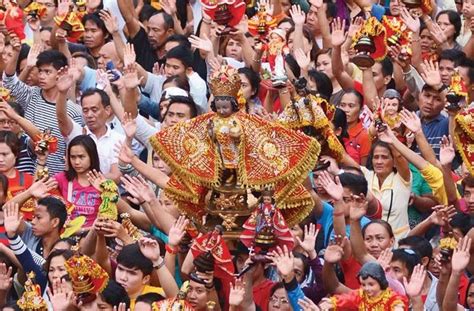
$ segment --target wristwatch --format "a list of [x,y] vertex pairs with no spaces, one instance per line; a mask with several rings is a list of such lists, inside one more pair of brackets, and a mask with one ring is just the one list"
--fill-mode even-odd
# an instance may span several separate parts
[[165,261],[163,258],[160,263],[156,264],[153,264],[153,269],[159,270],[161,268],[165,265]]

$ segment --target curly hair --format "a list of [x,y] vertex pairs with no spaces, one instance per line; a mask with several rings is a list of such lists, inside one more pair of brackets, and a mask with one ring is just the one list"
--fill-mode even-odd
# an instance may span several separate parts
[[216,107],[216,102],[217,100],[230,101],[231,103],[233,113],[239,111],[239,106],[235,97],[229,96],[216,96],[213,101],[212,101],[210,106],[212,111],[217,112]]

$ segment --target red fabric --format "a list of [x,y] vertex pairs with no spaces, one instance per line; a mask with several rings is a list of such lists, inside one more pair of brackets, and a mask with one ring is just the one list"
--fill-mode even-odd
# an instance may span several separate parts
[[463,274],[462,273],[459,284],[459,298],[458,303],[462,305],[465,305],[466,301],[466,296],[468,288],[469,283],[469,279]]
[[268,311],[268,305],[270,298],[270,293],[272,288],[275,283],[270,280],[267,279],[260,284],[253,287],[253,292],[254,300],[255,304],[259,306],[260,307],[262,311]]
[[362,122],[360,120],[356,125],[349,129],[348,130],[349,138],[343,139],[346,151],[349,155],[355,161],[359,164],[361,164],[361,159],[368,156],[370,152],[371,144],[367,130],[363,128]]
[[376,198],[377,203],[377,207],[376,212],[370,215],[367,215],[365,216],[372,220],[379,219],[381,219],[382,215],[383,206],[382,206],[381,202],[377,199]]
[[351,257],[346,260],[342,260],[341,263],[341,268],[344,274],[345,285],[351,289],[358,289],[360,288],[360,284],[357,278],[357,274],[358,274],[361,268],[361,266],[357,260],[356,261],[354,257]]
[[[23,176],[23,183],[24,184],[20,185],[20,172],[15,168],[15,177],[11,178],[8,178],[8,185],[7,198],[9,199],[29,188],[33,184],[34,178],[33,176],[25,172],[21,173]],[[32,219],[34,211],[34,203],[30,199],[21,206],[21,211],[25,220],[29,221]]]

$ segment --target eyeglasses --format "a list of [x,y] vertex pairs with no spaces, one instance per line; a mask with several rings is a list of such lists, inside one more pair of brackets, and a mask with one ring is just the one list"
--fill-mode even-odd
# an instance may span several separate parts
[[17,123],[16,121],[12,120],[8,120],[2,119],[4,120],[0,120],[0,125],[8,125],[6,124],[11,125],[16,125]]
[[272,304],[274,304],[278,303],[280,305],[285,304],[289,304],[289,300],[285,297],[281,297],[271,296],[270,300]]

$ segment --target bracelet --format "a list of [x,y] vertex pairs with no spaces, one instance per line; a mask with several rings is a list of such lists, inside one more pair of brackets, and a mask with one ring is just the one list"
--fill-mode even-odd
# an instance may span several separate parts
[[153,265],[153,268],[157,270],[158,270],[164,266],[165,265],[165,261],[163,258],[160,263],[156,265]]
[[285,94],[289,93],[288,89],[281,89],[279,92],[279,94]]
[[176,255],[179,251],[179,249],[176,245],[174,248],[172,247],[168,244],[166,244],[165,247],[166,252],[171,253],[169,254]]
[[342,211],[335,213],[333,211],[333,217],[343,216],[344,215],[344,211]]

